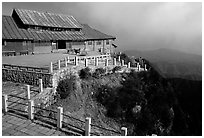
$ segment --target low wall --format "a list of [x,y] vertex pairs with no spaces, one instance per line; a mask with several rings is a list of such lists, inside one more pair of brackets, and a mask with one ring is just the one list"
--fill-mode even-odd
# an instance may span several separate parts
[[42,79],[43,85],[44,87],[48,87],[51,86],[51,74],[47,73],[34,72],[30,71],[26,71],[10,69],[2,69],[2,81],[10,81],[20,83],[25,83],[31,85],[38,86],[39,84],[39,79]]
[[[53,72],[52,81],[52,85],[55,89],[58,85],[59,81],[67,78],[71,75],[73,75],[77,77],[79,77],[79,74],[78,74],[81,69],[86,68],[85,66],[71,66],[73,67],[63,68],[59,70],[54,73]],[[107,70],[107,72],[109,72],[116,66],[110,65],[112,66],[102,66],[104,67],[96,66],[88,66],[91,70],[91,72],[93,72],[98,68],[103,68]]]

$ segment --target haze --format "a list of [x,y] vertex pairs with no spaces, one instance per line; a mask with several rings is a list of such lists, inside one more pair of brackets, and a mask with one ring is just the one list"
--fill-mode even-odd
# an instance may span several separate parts
[[103,3],[79,3],[69,3],[71,2],[63,3],[58,2],[56,3],[38,3],[40,2],[32,3],[7,3],[3,2],[2,5],[2,10],[4,15],[11,15],[12,8],[18,8],[34,10],[40,11],[44,11],[73,15],[76,19],[82,23],[86,23],[95,28],[105,33],[115,36],[117,38],[114,43],[117,45],[119,50],[128,50],[132,49],[139,50],[152,50],[156,49],[163,48],[173,49],[188,53],[192,53],[202,55],[202,2],[192,3],[153,3],[147,2],[143,3],[139,2],[131,3],[109,3],[111,2]]

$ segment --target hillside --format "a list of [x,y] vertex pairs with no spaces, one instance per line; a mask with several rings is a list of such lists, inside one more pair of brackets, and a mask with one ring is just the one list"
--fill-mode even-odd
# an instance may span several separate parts
[[[168,79],[168,80],[172,85],[176,94],[176,96],[179,102],[179,108],[175,108],[175,117],[173,129],[175,133],[182,135],[202,135],[202,81],[197,81],[189,80],[178,78],[171,78],[173,79]],[[183,116],[183,120],[179,119],[182,115]]]
[[202,80],[202,56],[180,52],[175,50],[165,49],[157,49],[159,50],[146,51],[142,51],[132,50],[124,51],[128,56],[133,57],[131,56],[138,57],[143,57],[152,63],[157,70],[157,71],[161,72],[162,75],[168,78],[181,78],[193,80]]
[[[195,81],[183,79],[174,79],[176,78],[169,79],[163,78],[149,62],[145,60],[145,61],[150,69],[148,72],[136,72],[117,74],[119,73],[107,74],[105,75],[102,70],[100,73],[92,73],[87,69],[79,73],[80,78],[75,77],[64,80],[59,86],[57,91],[60,96],[54,106],[62,106],[67,114],[77,118],[83,120],[88,116],[92,118],[93,123],[105,128],[120,131],[121,126],[124,126],[128,128],[128,135],[150,135],[154,134],[159,135],[202,135],[202,85],[201,81]],[[95,129],[94,132],[103,135],[116,135],[101,130]],[[69,122],[76,124],[74,122]]]

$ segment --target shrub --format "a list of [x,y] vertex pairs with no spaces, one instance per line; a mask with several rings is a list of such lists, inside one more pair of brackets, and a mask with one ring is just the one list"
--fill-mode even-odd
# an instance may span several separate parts
[[114,73],[117,71],[121,70],[123,68],[121,66],[117,66],[113,68],[112,71]]
[[87,79],[91,77],[91,73],[90,70],[92,70],[88,67],[85,68],[80,70],[79,75],[81,79]]
[[115,115],[115,111],[117,107],[116,96],[115,88],[107,85],[102,85],[102,86],[98,88],[97,93],[96,92],[95,96],[98,102],[102,104],[102,105],[106,107],[107,111],[107,115],[110,117],[116,116]]
[[93,74],[94,77],[99,78],[100,76],[105,74],[106,73],[106,69],[102,68],[97,68]]
[[61,80],[58,84],[58,86],[56,90],[57,91],[57,95],[62,99],[63,99],[67,98],[70,94],[72,92],[75,90],[76,90],[76,77],[74,76],[69,77],[71,78],[67,78],[63,80]]

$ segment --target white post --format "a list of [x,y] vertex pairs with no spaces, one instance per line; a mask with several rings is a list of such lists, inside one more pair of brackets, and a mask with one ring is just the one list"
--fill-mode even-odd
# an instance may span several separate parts
[[130,68],[130,62],[128,62],[128,68]]
[[121,60],[121,66],[124,66],[124,60]]
[[75,56],[75,64],[77,67],[78,63],[78,58],[79,57]]
[[27,89],[26,94],[27,100],[30,100],[30,85],[27,85]]
[[86,57],[84,61],[85,63],[85,67],[89,66],[88,65],[88,59]]
[[113,61],[113,65],[116,66],[116,58],[114,58]]
[[121,135],[123,136],[127,136],[127,128],[126,127],[122,127],[121,130]]
[[60,60],[58,60],[58,69],[60,69]]
[[89,117],[88,116],[85,120],[85,136],[90,136],[91,128],[91,118]]
[[68,55],[67,59],[67,63],[69,63],[70,59]]
[[42,79],[39,79],[39,88],[40,92],[43,92],[43,84]]
[[147,71],[146,64],[144,65],[145,67],[145,69],[143,70]]
[[50,66],[50,73],[53,73],[53,63],[51,61]]
[[95,66],[98,66],[98,58],[96,56],[95,61]]
[[137,68],[139,72],[139,62],[137,62]]
[[105,62],[105,66],[108,66],[108,59],[106,57]]
[[63,108],[62,107],[58,107],[57,110],[57,128],[60,128],[58,129],[62,128],[63,112]]
[[140,71],[140,65],[138,65],[138,71]]
[[55,80],[53,76],[52,81],[52,87],[55,87]]
[[4,113],[8,112],[8,104],[7,103],[8,97],[5,93],[3,96],[3,109]]
[[34,118],[34,113],[33,115],[34,111],[34,106],[33,108],[34,104],[34,101],[33,100],[29,100],[28,103],[28,118],[31,120],[35,119]]
[[67,67],[67,58],[65,56],[65,67]]
[[118,60],[120,63],[121,59],[120,56],[118,56]]

